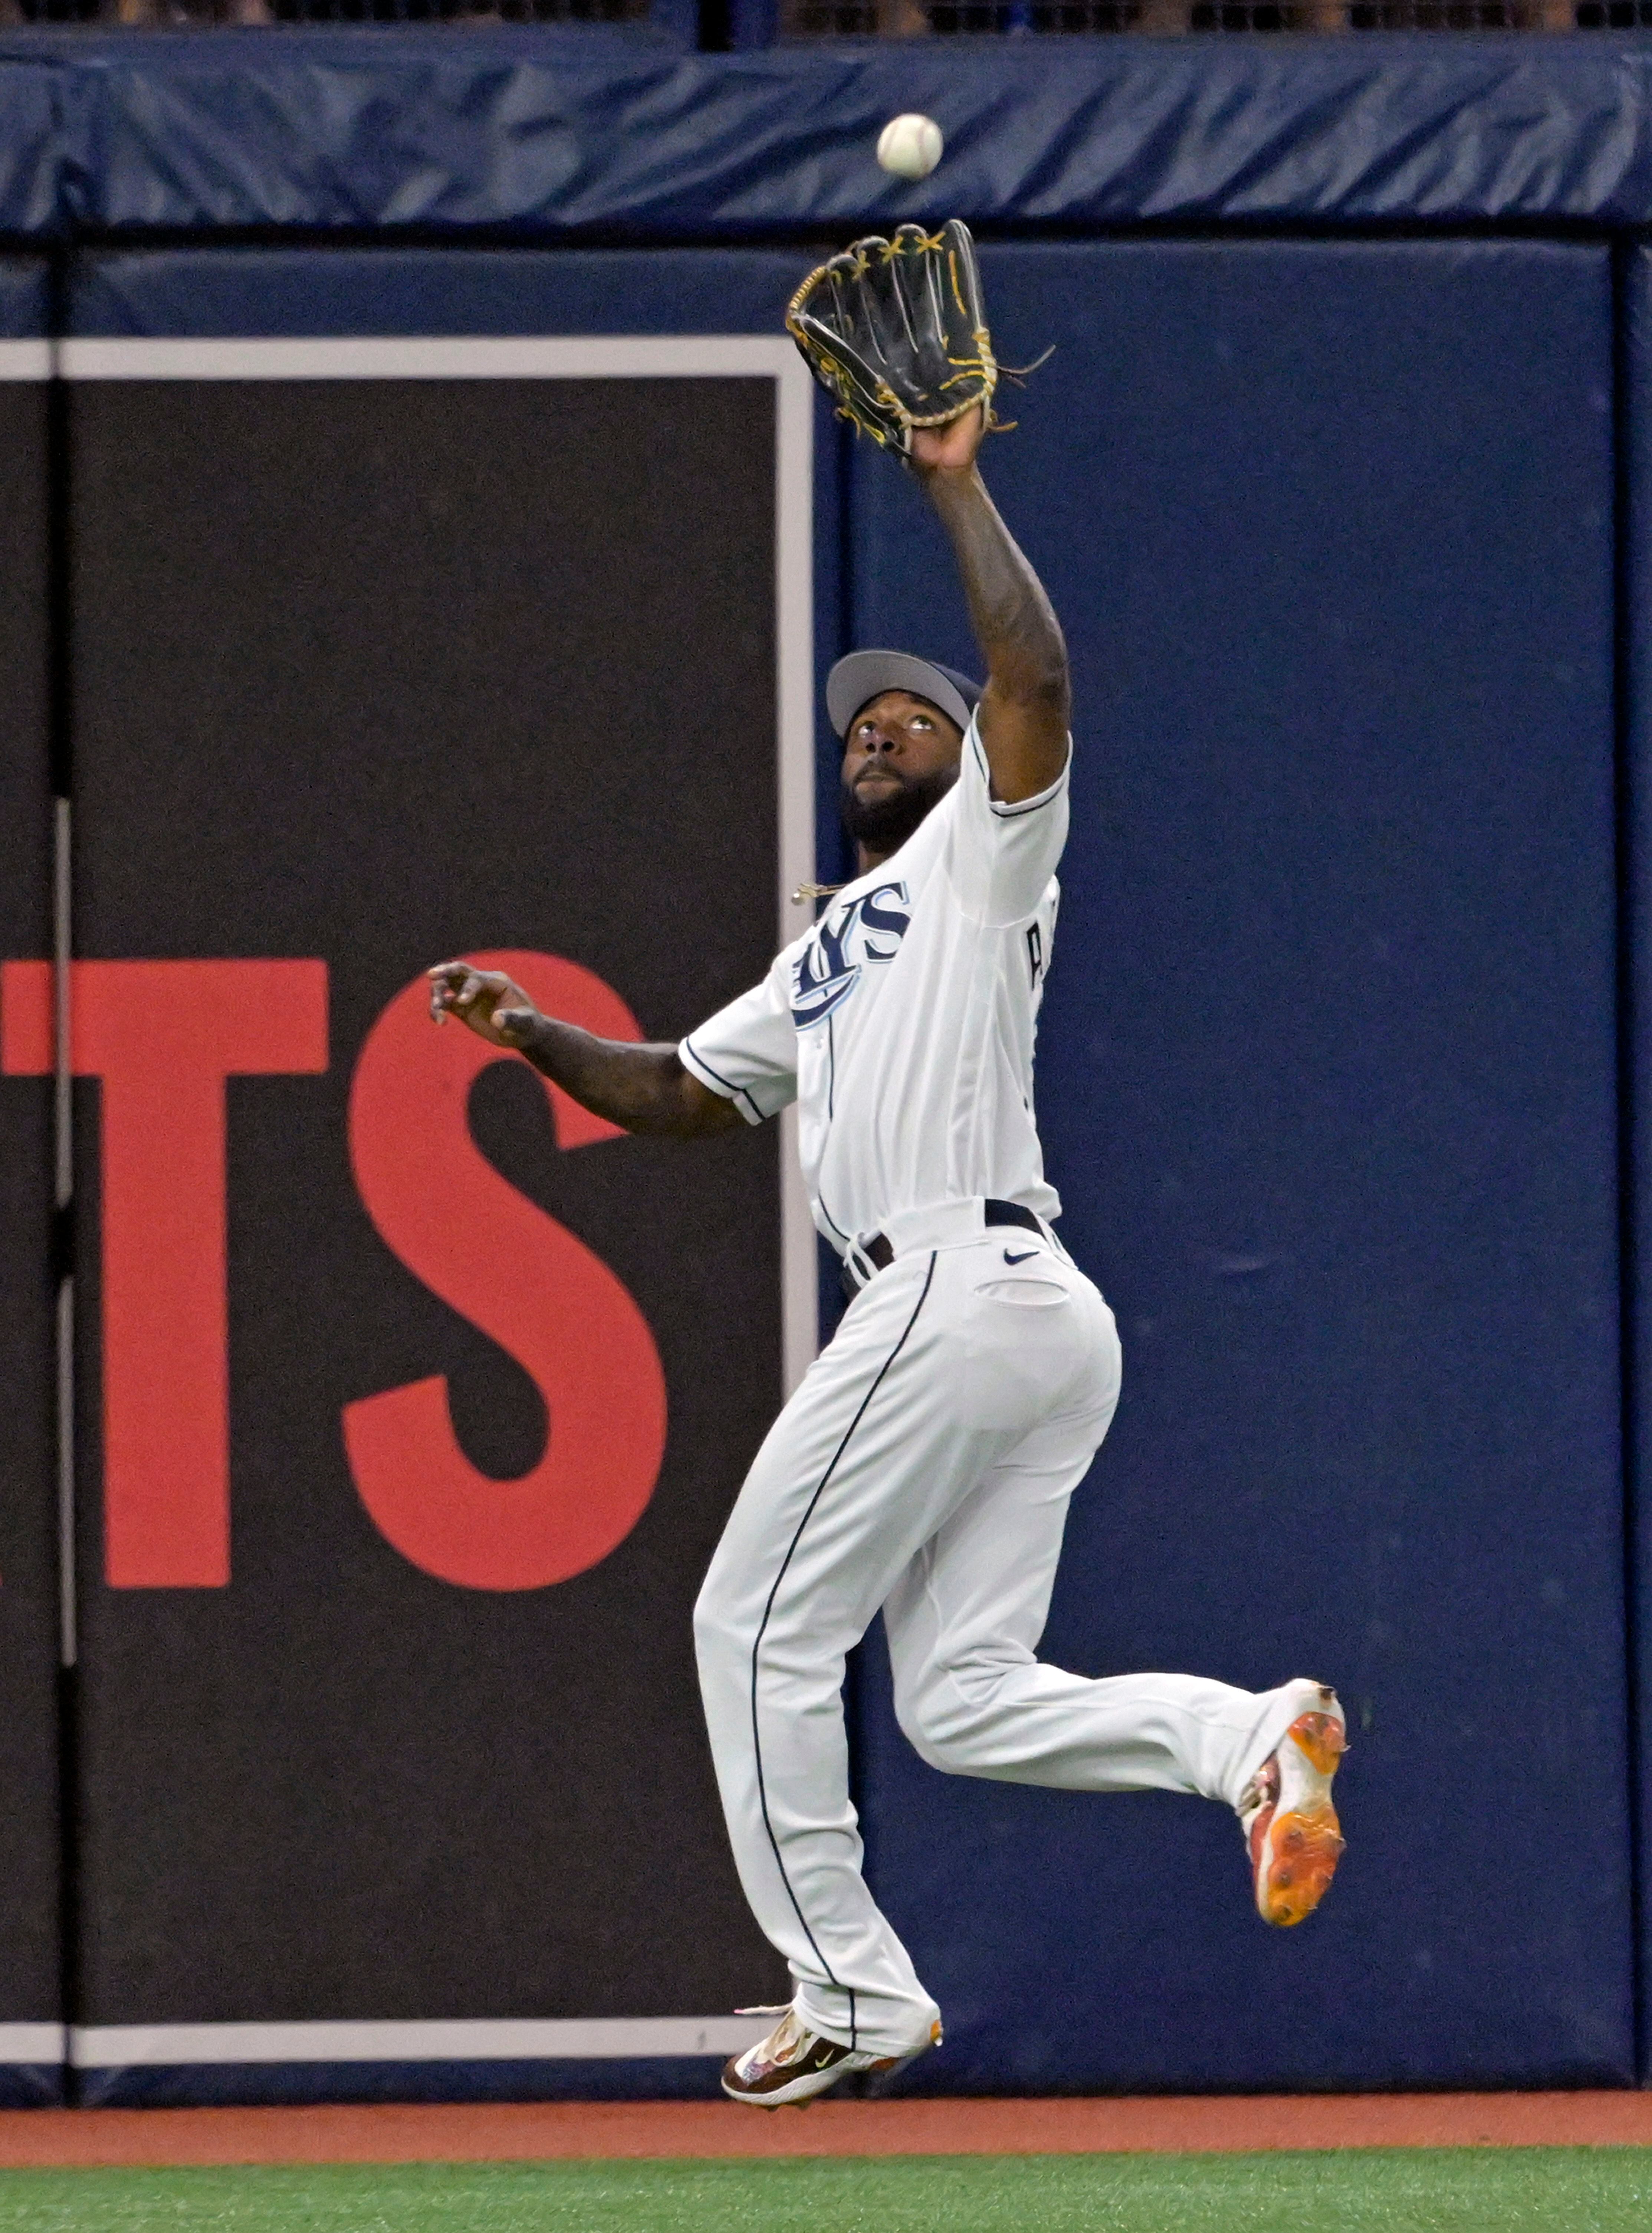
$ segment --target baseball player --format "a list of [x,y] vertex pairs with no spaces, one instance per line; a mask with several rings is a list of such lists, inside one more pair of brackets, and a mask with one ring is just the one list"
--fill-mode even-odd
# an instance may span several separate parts
[[771,1428],[746,1478],[698,1600],[694,1624],[706,1722],[735,1859],[755,1917],[790,1968],[796,1991],[768,2036],[725,2067],[725,2093],[762,2107],[807,2101],[852,2073],[889,2069],[940,2040],[940,2012],[864,1882],[841,1700],[846,1655],[882,1610],[901,1727],[925,1761],[947,1771],[1097,1793],[1154,1788],[1198,1794],[1235,1808],[1247,1841],[1257,1908],[1269,1923],[1294,1924],[1319,1904],[1343,1848],[1330,1791],[1345,1736],[1335,1693],[1303,1679],[1259,1695],[1186,1674],[1085,1679],[1037,1659],[1070,1499],[1106,1433],[1119,1394],[1120,1351],[1111,1311],[1056,1237],[1059,1197],[1044,1176],[1031,1099],[1034,1033],[1057,923],[1056,869],[1068,827],[1069,676],[1063,637],[1041,585],[992,504],[976,465],[987,413],[978,405],[943,426],[912,430],[908,457],[952,542],[987,674],[985,686],[904,653],[865,649],[838,661],[828,681],[828,711],[842,743],[842,806],[858,870],[755,986],[674,1045],[607,1043],[541,1014],[507,978],[448,962],[433,971],[433,1010],[524,1056],[590,1110],[634,1131],[699,1136],[763,1123],[797,1101],[803,1170],[816,1226],[839,1253],[853,1299],[838,1330]]

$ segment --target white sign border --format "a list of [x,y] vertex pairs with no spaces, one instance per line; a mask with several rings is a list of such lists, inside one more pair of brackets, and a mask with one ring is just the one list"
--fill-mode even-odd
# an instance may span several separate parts
[[764,2034],[771,2018],[732,2015],[698,2017],[346,2021],[182,2023],[69,2027],[67,2060],[81,2070],[298,2064],[587,2060],[728,2056],[743,2052]]

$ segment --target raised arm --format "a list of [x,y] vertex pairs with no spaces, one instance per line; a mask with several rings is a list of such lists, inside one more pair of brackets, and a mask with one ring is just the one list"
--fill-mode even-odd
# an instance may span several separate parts
[[540,1013],[523,990],[501,972],[477,971],[460,960],[432,968],[431,1014],[440,1024],[455,1016],[491,1045],[519,1053],[586,1109],[634,1134],[684,1137],[702,1136],[738,1128],[743,1122],[732,1102],[712,1091],[685,1069],[673,1045],[607,1040]]
[[1006,804],[1031,798],[1056,782],[1066,760],[1071,694],[1064,638],[1042,584],[995,509],[976,466],[984,431],[984,415],[979,408],[939,430],[918,430],[913,436],[912,464],[950,537],[967,597],[974,632],[986,661],[988,675],[979,713],[979,729],[997,796]]

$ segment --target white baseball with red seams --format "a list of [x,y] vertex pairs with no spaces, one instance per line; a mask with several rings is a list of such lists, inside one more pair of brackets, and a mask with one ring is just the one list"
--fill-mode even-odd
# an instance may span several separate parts
[[[1121,1357],[1111,1311],[1050,1232],[1060,1202],[1044,1175],[1031,1100],[1034,1036],[1057,919],[1056,869],[1067,830],[1067,774],[1033,799],[993,800],[985,755],[972,722],[956,783],[896,854],[845,888],[757,986],[680,1043],[686,1066],[756,1124],[797,1100],[802,1156],[816,1224],[842,1253],[882,1234],[895,1257],[866,1285],[768,1435],[743,1487],[695,1609],[700,1678],[716,1770],[742,1885],[762,1928],[791,1967],[799,2019],[816,2033],[868,2054],[904,2056],[929,2044],[939,2010],[863,1881],[842,1706],[844,1656],[883,1610],[901,1727],[932,1766],[1000,1780],[1100,1792],[1155,1788],[1198,1793],[1234,1807],[1301,1707],[1298,1684],[1257,1695],[1187,1675],[1082,1678],[1037,1660],[1070,1497],[1104,1436],[1117,1399]],[[1037,1223],[988,1226],[991,1201],[1011,1203]]]
[[894,118],[883,127],[876,146],[876,159],[881,167],[894,175],[915,181],[928,176],[937,167],[943,152],[943,138],[939,126],[929,116],[907,112]]

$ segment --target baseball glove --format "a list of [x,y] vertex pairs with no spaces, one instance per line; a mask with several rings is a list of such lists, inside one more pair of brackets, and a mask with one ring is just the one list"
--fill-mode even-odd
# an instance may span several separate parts
[[966,225],[953,219],[933,235],[914,223],[901,225],[891,238],[863,238],[812,272],[791,300],[785,323],[816,376],[837,401],[840,412],[880,444],[909,457],[914,429],[944,426],[979,403],[989,414],[998,375],[982,301],[975,249]]

